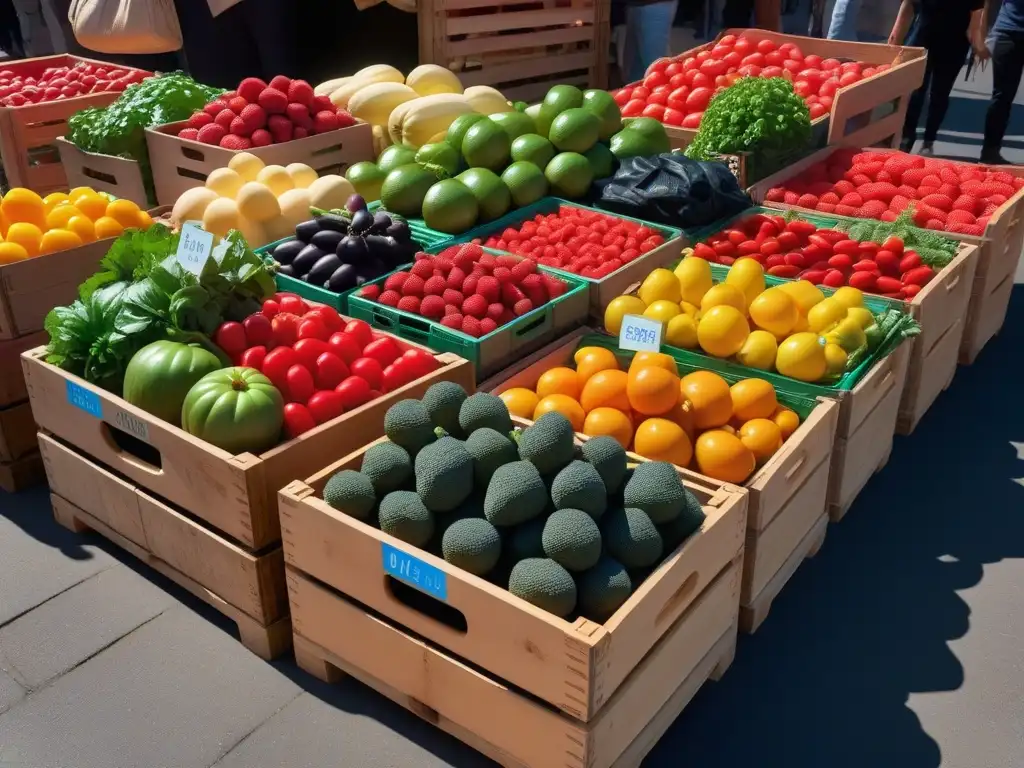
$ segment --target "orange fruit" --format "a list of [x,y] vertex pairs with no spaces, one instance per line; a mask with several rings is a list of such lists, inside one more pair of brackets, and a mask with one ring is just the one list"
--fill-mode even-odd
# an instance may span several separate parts
[[121,236],[125,228],[116,220],[109,217],[103,216],[96,219],[94,223],[95,235],[96,239],[101,239]]
[[756,468],[756,461],[754,455],[739,438],[723,429],[714,429],[703,433],[697,439],[694,451],[698,468],[702,474],[715,479],[740,484],[746,481]]
[[620,367],[617,359],[612,351],[603,347],[592,346],[579,348],[573,356],[577,367],[577,379],[581,390],[591,375],[603,370],[618,370]]
[[628,377],[626,372],[618,370],[604,370],[596,373],[588,379],[579,398],[580,404],[585,412],[589,413],[596,408],[603,407],[609,407],[624,411],[630,410],[631,405],[627,395]]
[[131,200],[123,199],[118,199],[111,202],[107,205],[105,215],[116,220],[125,228],[137,228],[139,225],[139,216],[141,212],[139,206]]
[[68,195],[70,198],[74,198],[83,194],[96,195],[100,194],[93,188],[88,186],[80,186],[70,189]]
[[70,198],[69,194],[60,192],[54,192],[43,197],[44,210],[47,214],[59,205],[70,202]]
[[52,229],[67,228],[67,225],[71,218],[81,216],[81,212],[76,208],[68,203],[64,205],[59,205],[48,212],[45,221],[47,228]]
[[700,431],[726,425],[732,416],[732,400],[728,383],[720,375],[707,371],[695,371],[682,378],[680,384],[681,394],[691,401],[694,411],[694,427]]
[[641,351],[636,353],[630,365],[630,369],[642,367],[653,366],[662,368],[678,376],[678,368],[674,359],[665,353]]
[[690,438],[678,423],[664,418],[651,418],[642,422],[637,428],[634,438],[634,451],[642,456],[657,461],[664,461],[685,468],[692,460],[693,450]]
[[612,437],[621,444],[624,449],[628,448],[633,436],[633,426],[627,414],[614,408],[604,407],[598,407],[588,413],[584,422],[582,433],[588,436],[593,437],[606,435]]
[[766,418],[755,418],[744,423],[740,430],[739,435],[741,441],[752,453],[757,461],[762,462],[770,458],[782,445],[782,432],[776,423]]
[[29,255],[25,248],[17,243],[11,242],[0,242],[0,265],[8,264],[23,260],[29,257]]
[[575,400],[579,398],[581,386],[577,376],[577,372],[570,368],[563,366],[552,368],[542,374],[539,378],[535,389],[538,397],[543,398],[549,395],[558,394],[567,396]]
[[739,381],[730,388],[730,393],[734,418],[742,422],[746,422],[752,419],[770,419],[777,407],[776,394],[773,385],[763,379],[751,378]]
[[43,199],[32,190],[23,188],[13,188],[5,194],[0,204],[0,210],[11,225],[19,222],[30,223],[41,229],[45,226],[45,213]]
[[94,223],[90,219],[83,215],[77,215],[70,218],[64,227],[73,232],[79,236],[83,243],[96,240]]
[[0,236],[6,237],[10,222],[8,220],[0,209]]
[[150,228],[153,224],[153,220],[149,213],[145,211],[140,211],[138,218],[138,227],[143,230]]
[[539,401],[539,397],[532,390],[522,387],[516,387],[502,392],[499,396],[505,404],[511,415],[525,419],[532,419],[536,406]]
[[798,415],[794,411],[779,406],[772,418],[776,425],[780,428],[781,434],[783,440],[787,439],[800,426],[800,420]]
[[72,194],[71,199],[74,206],[86,216],[95,222],[106,214],[108,201],[94,192],[83,192],[76,195]]
[[691,443],[694,438],[696,430],[695,425],[695,409],[692,402],[682,393],[681,387],[681,398],[679,404],[674,408],[669,410],[663,417],[676,422],[691,439]]
[[41,255],[70,249],[82,245],[82,239],[75,233],[69,230],[63,229],[51,229],[43,234],[40,242],[39,251]]
[[38,255],[42,233],[39,227],[32,223],[22,222],[15,222],[10,225],[6,237],[6,241],[12,243],[16,243],[25,249],[29,256],[33,256]]
[[679,377],[661,367],[650,366],[630,369],[627,384],[627,393],[630,405],[634,411],[646,416],[661,416],[678,405],[680,401]]
[[534,410],[533,419],[537,421],[543,414],[553,411],[559,412],[569,420],[574,431],[580,431],[584,428],[585,414],[578,401],[565,395],[555,394],[540,399]]

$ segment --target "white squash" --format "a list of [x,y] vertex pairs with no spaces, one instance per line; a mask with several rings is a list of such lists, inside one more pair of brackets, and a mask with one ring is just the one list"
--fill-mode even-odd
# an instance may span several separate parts
[[429,142],[435,136],[446,131],[457,116],[475,111],[464,96],[457,94],[438,94],[421,98],[409,103],[400,120],[400,124],[394,126],[395,131],[400,137],[401,143],[411,148],[418,148]]
[[278,200],[281,210],[281,216],[287,227],[278,220],[272,220],[273,224],[269,228],[276,233],[283,229],[289,235],[294,234],[293,230],[299,224],[311,218],[310,209],[310,193],[308,189],[291,189],[279,196]]
[[220,196],[234,199],[245,182],[237,172],[228,167],[215,169],[208,175],[205,186],[215,192]]
[[187,221],[202,222],[208,205],[221,198],[216,192],[203,186],[189,189],[178,198],[173,207],[171,215],[172,227],[179,228]]
[[404,84],[389,82],[380,82],[367,85],[353,94],[348,103],[348,111],[356,118],[372,125],[387,125],[392,110],[401,104],[417,98],[416,91]]
[[486,115],[513,111],[514,108],[499,91],[489,86],[480,85],[468,87],[463,93],[476,112]]
[[316,171],[308,165],[301,163],[292,163],[285,167],[293,182],[295,188],[306,188],[318,178]]
[[317,96],[328,96],[351,79],[350,75],[345,77],[336,78],[322,82],[314,88],[314,94]]
[[339,175],[327,175],[321,177],[308,188],[310,199],[310,204],[314,207],[327,210],[343,208],[351,195],[355,194],[355,189],[351,182]]
[[240,215],[255,222],[261,222],[270,220],[280,215],[280,207],[277,196],[265,185],[256,180],[242,186],[236,197],[237,207]]
[[295,187],[292,177],[284,167],[279,165],[271,165],[266,167],[258,173],[255,180],[269,188],[269,189],[275,196],[279,196],[285,192]]
[[448,69],[435,64],[423,64],[412,70],[406,78],[406,84],[421,96],[425,96],[444,93],[458,94],[463,92],[463,86],[458,77]]
[[225,237],[230,230],[239,228],[239,213],[235,201],[224,197],[219,197],[207,206],[202,219],[203,229],[219,237]]
[[228,168],[237,172],[244,182],[255,180],[257,175],[265,166],[264,161],[257,156],[246,152],[241,152],[234,155],[228,163]]

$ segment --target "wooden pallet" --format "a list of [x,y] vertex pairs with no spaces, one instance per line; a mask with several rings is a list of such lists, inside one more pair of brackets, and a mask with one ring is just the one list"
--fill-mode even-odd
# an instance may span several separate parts
[[56,520],[72,531],[94,530],[216,608],[237,624],[243,644],[262,658],[271,659],[288,650],[291,635],[280,545],[259,551],[246,548],[137,487],[46,433],[38,434]]
[[35,451],[14,461],[6,463],[0,461],[0,489],[9,493],[14,493],[37,485],[45,479],[44,467],[39,452]]
[[423,640],[390,621],[372,613],[298,571],[288,567],[289,594],[295,611],[295,649],[298,666],[322,680],[334,683],[347,673],[430,723],[451,734],[506,768],[623,768],[637,766],[706,680],[719,678],[733,661],[736,639],[735,606],[725,593],[738,596],[739,565],[735,562],[678,619],[591,721],[583,723],[525,694],[486,671],[473,668],[449,652]]
[[610,0],[509,0],[500,4],[485,0],[421,0],[419,8],[420,63],[433,63],[449,68],[458,75],[464,86],[487,85],[497,88],[510,100],[537,101],[555,84],[572,84],[582,87],[607,88],[610,36]]

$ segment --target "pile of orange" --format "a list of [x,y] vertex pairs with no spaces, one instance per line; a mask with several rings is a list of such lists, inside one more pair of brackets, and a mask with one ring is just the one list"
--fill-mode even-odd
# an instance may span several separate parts
[[67,193],[58,192],[42,197],[27,188],[13,188],[0,199],[0,264],[7,264],[33,257],[70,249],[97,240],[119,236],[127,228],[148,228],[152,223],[151,217],[131,200],[115,199],[87,187],[78,187]]
[[772,383],[758,378],[744,379],[731,386],[717,373],[700,370],[681,377],[674,359],[662,353],[638,352],[625,371],[612,351],[602,347],[581,347],[574,355],[575,368],[565,366],[553,367],[542,374],[533,389],[522,387],[510,388],[500,395],[513,415],[534,420],[547,411],[556,411],[567,417],[576,431],[589,436],[610,435],[626,448],[646,458],[691,468],[709,477],[738,484],[744,482],[775,453],[801,423],[796,412],[779,405]]

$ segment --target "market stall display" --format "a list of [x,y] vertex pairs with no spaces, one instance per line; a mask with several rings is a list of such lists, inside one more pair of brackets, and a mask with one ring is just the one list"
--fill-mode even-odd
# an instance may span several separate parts
[[44,478],[44,470],[36,439],[36,428],[33,420],[24,378],[22,374],[19,357],[23,351],[37,346],[45,341],[45,332],[36,332],[18,338],[0,341],[0,489],[10,493],[35,485]]

